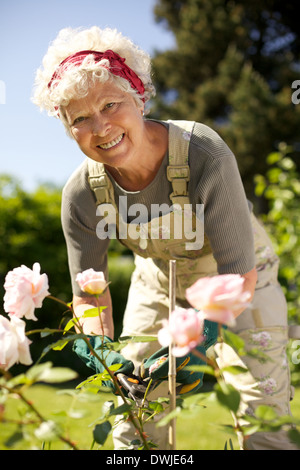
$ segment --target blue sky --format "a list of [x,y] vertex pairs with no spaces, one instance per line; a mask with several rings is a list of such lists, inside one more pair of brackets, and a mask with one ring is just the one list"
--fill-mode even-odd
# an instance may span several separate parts
[[49,44],[56,36],[60,29],[67,27],[89,27],[93,25],[116,28],[131,39],[150,54],[157,50],[163,50],[173,47],[174,43],[173,35],[155,22],[153,11],[155,0],[4,0],[0,0],[0,173],[8,173],[18,178],[26,190],[32,191],[38,183],[49,182],[62,186],[71,173],[81,162],[84,156],[77,148],[75,142],[66,136],[63,126],[57,119],[48,117],[46,113],[41,113],[37,107],[30,102],[35,73],[40,64]]

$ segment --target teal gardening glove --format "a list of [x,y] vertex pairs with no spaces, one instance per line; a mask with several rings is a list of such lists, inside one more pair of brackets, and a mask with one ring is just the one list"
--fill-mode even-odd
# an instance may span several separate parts
[[[195,349],[204,357],[202,359],[191,352],[189,354],[182,357],[176,357],[176,382],[180,384],[176,389],[176,394],[181,395],[190,392],[196,392],[203,386],[203,372],[197,371],[186,370],[184,366],[205,365],[206,350],[211,346],[216,343],[218,336],[218,325],[217,323],[205,320],[204,325],[204,332],[205,340]],[[140,375],[142,379],[151,378],[156,386],[163,381],[168,379],[169,359],[168,355],[169,351],[169,347],[163,347],[157,351],[142,363],[140,370]],[[153,366],[153,370],[149,371],[151,366]]]
[[[118,369],[117,373],[121,373],[125,375],[131,375],[134,369],[134,364],[125,358],[120,354],[109,348],[107,344],[113,342],[108,336],[94,336],[86,335],[92,347],[101,360],[105,361],[106,366],[109,367],[114,364],[121,364],[122,366]],[[105,368],[101,363],[91,352],[84,339],[77,339],[74,343],[73,350],[85,364],[99,374],[104,372]],[[109,380],[103,382],[103,385],[112,388],[113,392],[115,389],[114,384]]]

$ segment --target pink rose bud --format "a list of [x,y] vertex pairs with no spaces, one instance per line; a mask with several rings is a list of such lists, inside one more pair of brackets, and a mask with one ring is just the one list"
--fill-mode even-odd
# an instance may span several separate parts
[[92,269],[87,269],[81,273],[77,273],[76,280],[77,281],[81,290],[86,293],[94,295],[99,295],[103,293],[106,288],[108,284],[105,279],[104,272],[97,272]]
[[26,319],[33,320],[37,320],[34,314],[35,308],[40,308],[45,297],[49,294],[48,289],[49,287],[47,274],[40,274],[40,263],[35,263],[32,270],[23,265],[10,271],[6,276],[4,286],[6,292],[4,296],[4,310],[11,315],[17,316],[19,318],[25,317]]
[[204,338],[203,333],[204,321],[200,313],[191,308],[187,309],[177,307],[171,314],[169,321],[164,320],[164,327],[158,333],[158,341],[163,346],[168,346],[173,343],[174,345],[172,352],[174,356],[183,356],[187,354],[205,339]]
[[15,364],[20,362],[25,365],[30,365],[32,361],[30,354],[29,346],[31,343],[25,335],[25,322],[17,317],[15,316],[11,317],[10,321],[2,315],[0,315],[0,368],[7,370]]
[[244,278],[237,274],[226,274],[209,277],[201,278],[186,290],[186,298],[193,307],[201,311],[206,319],[224,324],[232,325],[235,322],[234,311],[247,307],[251,296],[249,292],[244,290]]

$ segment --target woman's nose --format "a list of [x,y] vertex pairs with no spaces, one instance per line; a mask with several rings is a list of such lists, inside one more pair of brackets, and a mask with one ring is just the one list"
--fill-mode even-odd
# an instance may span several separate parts
[[102,137],[107,135],[110,132],[111,126],[109,119],[99,113],[93,117],[92,124],[92,131],[93,135]]

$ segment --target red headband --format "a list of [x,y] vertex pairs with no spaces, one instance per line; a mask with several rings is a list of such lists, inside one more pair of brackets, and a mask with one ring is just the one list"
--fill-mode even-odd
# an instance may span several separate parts
[[126,79],[130,83],[131,87],[137,91],[143,97],[145,90],[143,83],[135,72],[125,64],[125,58],[120,57],[119,55],[111,50],[108,50],[102,53],[102,52],[88,50],[84,51],[81,51],[69,56],[61,62],[55,71],[47,87],[50,88],[54,81],[60,80],[70,65],[80,66],[85,58],[89,55],[93,55],[94,59],[96,63],[106,58],[109,62],[108,70],[115,75]]

